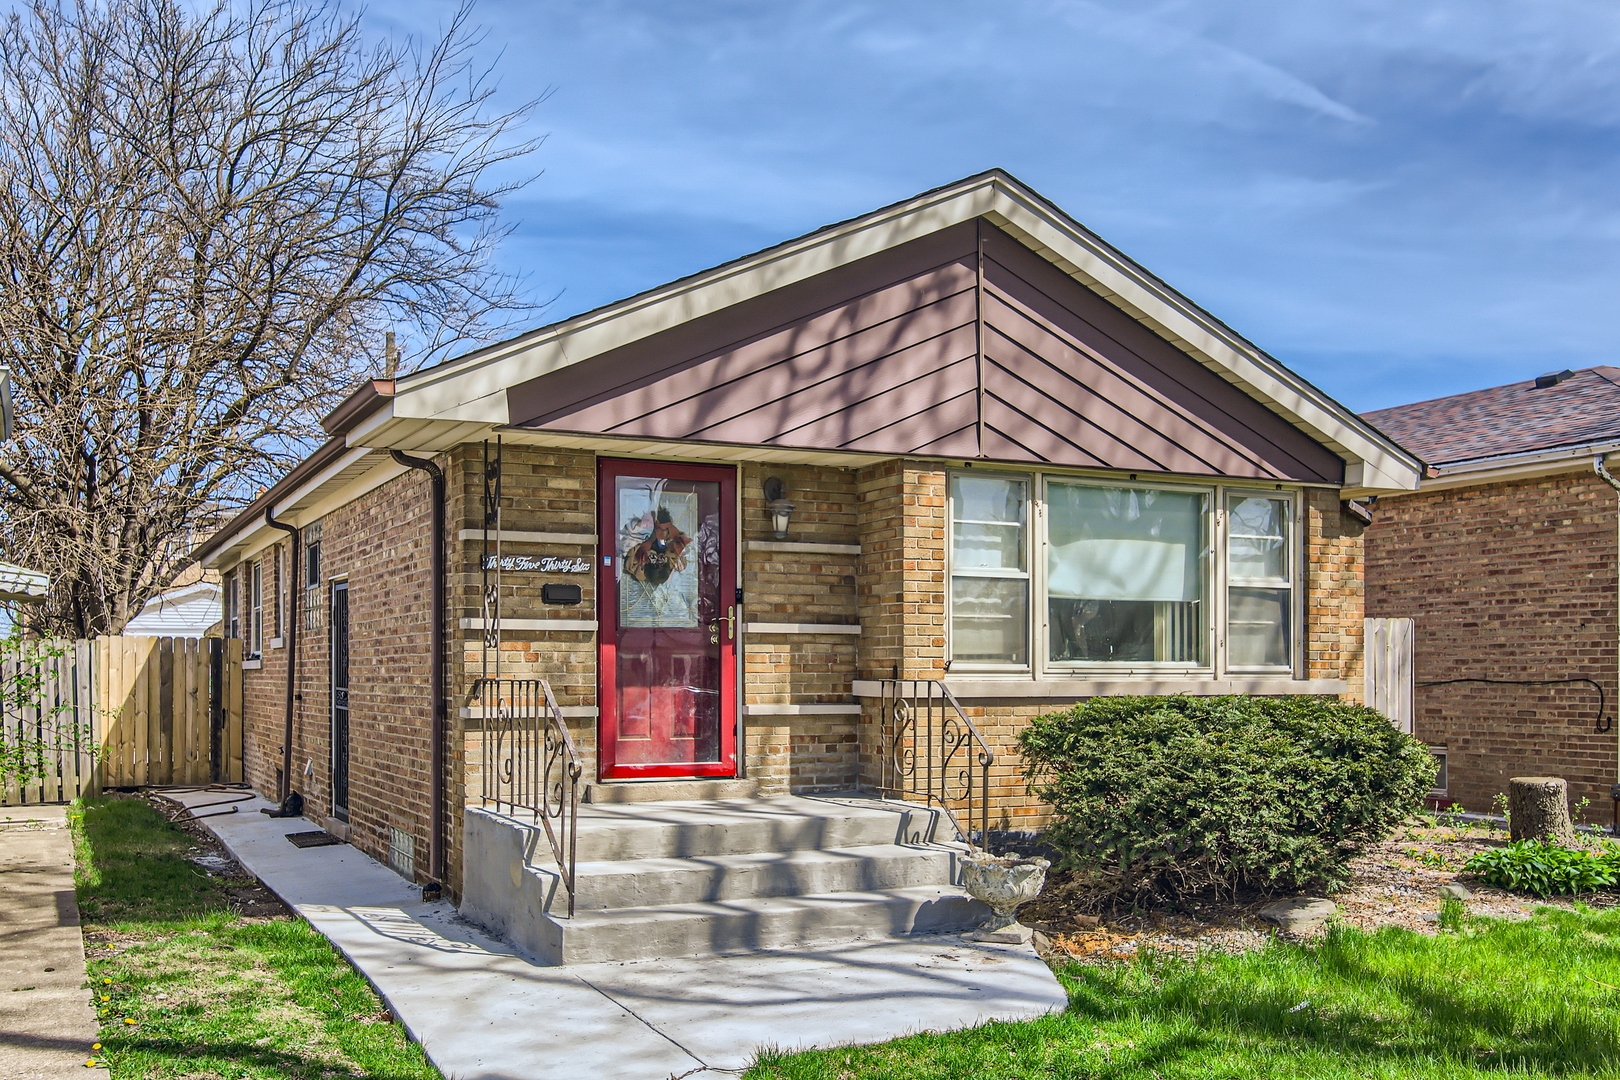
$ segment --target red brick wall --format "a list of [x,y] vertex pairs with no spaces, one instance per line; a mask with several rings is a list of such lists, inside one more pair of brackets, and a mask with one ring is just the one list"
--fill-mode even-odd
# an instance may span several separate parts
[[[1555,476],[1379,499],[1367,534],[1367,604],[1369,616],[1415,618],[1417,682],[1467,677],[1518,679],[1594,678],[1604,686],[1611,715],[1617,701],[1617,494],[1585,470]],[[1559,775],[1569,780],[1572,800],[1592,799],[1594,820],[1608,817],[1610,784],[1616,782],[1616,733],[1595,734],[1596,695],[1590,688],[1463,685],[1416,689],[1415,734],[1448,752],[1450,797],[1472,810],[1486,811],[1512,775]]]

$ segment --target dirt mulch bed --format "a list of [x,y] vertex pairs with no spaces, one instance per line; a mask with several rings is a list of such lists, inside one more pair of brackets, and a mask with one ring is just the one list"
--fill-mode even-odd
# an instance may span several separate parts
[[[1466,905],[1471,915],[1524,919],[1539,905],[1569,906],[1570,898],[1534,899],[1487,887],[1460,869],[1473,854],[1508,843],[1507,834],[1494,826],[1477,823],[1442,823],[1403,827],[1396,835],[1352,860],[1348,884],[1328,897],[1338,903],[1342,922],[1368,932],[1390,925],[1422,933],[1436,933],[1443,885],[1459,881],[1473,893]],[[1208,952],[1240,953],[1260,947],[1279,932],[1259,918],[1259,911],[1279,897],[1256,896],[1227,900],[1203,898],[1186,901],[1182,908],[1095,915],[1071,874],[1054,870],[1039,898],[1019,910],[1019,921],[1041,932],[1037,944],[1049,959],[1070,958],[1093,963],[1129,958],[1147,947],[1159,953],[1189,957]],[[1609,893],[1581,898],[1593,907],[1620,904],[1620,895]]]

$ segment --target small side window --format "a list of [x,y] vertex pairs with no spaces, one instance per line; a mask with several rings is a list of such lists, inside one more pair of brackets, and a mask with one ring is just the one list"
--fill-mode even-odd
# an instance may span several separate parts
[[1227,496],[1227,553],[1228,595],[1227,626],[1227,667],[1233,669],[1261,669],[1292,668],[1293,651],[1293,603],[1292,499],[1233,493]]

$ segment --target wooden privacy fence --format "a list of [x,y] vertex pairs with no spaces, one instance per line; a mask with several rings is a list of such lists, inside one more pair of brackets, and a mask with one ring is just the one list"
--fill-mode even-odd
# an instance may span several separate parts
[[0,702],[0,748],[34,764],[19,781],[11,772],[0,794],[2,804],[63,801],[104,788],[242,781],[242,643],[238,640],[129,636],[43,643],[30,657],[7,660],[5,688],[15,688],[18,674],[39,691]]
[[1399,730],[1409,734],[1414,731],[1414,620],[1409,618],[1370,619],[1365,619],[1365,688],[1367,705],[1389,718]]
[[242,642],[238,640],[126,636],[95,638],[95,667],[101,752],[100,775],[103,787],[239,782],[242,778]]
[[28,644],[17,654],[8,653],[0,663],[0,751],[7,760],[0,792],[0,805],[67,801],[95,790],[94,728],[90,721],[93,691],[91,642],[84,641],[46,641]]

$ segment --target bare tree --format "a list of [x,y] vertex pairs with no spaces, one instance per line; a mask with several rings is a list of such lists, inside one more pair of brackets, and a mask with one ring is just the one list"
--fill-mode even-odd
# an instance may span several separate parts
[[267,484],[319,436],[316,418],[377,365],[384,329],[397,324],[410,335],[418,363],[508,326],[526,310],[516,282],[493,268],[500,200],[525,180],[511,175],[536,145],[520,132],[535,103],[498,110],[463,7],[437,42],[369,42],[357,19],[328,1],[250,0],[199,11],[178,0],[59,0],[12,13],[0,28],[0,361],[13,372],[18,437],[0,453],[0,514],[8,556],[52,574],[50,603],[21,616],[59,637],[115,632],[189,562],[190,536]]

